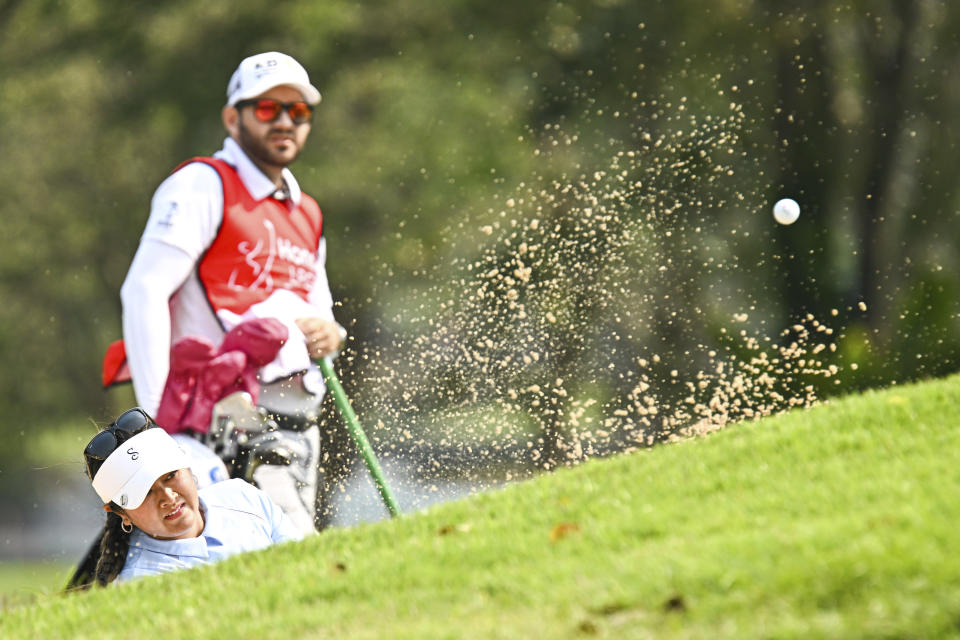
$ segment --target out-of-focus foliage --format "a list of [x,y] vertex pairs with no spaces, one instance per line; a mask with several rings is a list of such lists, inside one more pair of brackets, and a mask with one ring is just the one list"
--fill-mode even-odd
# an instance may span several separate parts
[[[118,291],[144,225],[153,188],[184,158],[217,150],[223,135],[219,117],[226,81],[242,56],[274,48],[301,59],[323,94],[307,149],[293,169],[325,210],[331,275],[340,318],[355,337],[343,363],[360,406],[402,420],[486,395],[473,386],[553,384],[564,393],[614,397],[604,411],[627,411],[638,361],[658,355],[664,370],[649,365],[653,387],[712,365],[700,353],[750,354],[735,331],[774,337],[808,316],[838,329],[821,365],[847,365],[843,375],[812,382],[826,394],[954,371],[959,357],[956,163],[960,10],[944,0],[830,1],[725,0],[721,2],[589,0],[494,3],[471,0],[375,2],[132,2],[0,1],[0,204],[4,229],[0,258],[0,396],[2,400],[0,467],[16,457],[23,435],[52,422],[104,420],[121,408],[99,385],[99,357],[120,331]],[[569,318],[551,327],[481,321],[510,311],[496,287],[468,305],[477,269],[500,270],[515,260],[518,241],[564,242],[555,259],[531,268],[532,283],[518,298],[530,315]],[[504,410],[546,413],[529,429],[566,432],[571,415],[591,414],[581,399],[542,401],[525,393]],[[775,228],[768,210],[784,195],[802,202],[801,220],[790,228]],[[450,356],[441,339],[457,349],[524,366],[511,368]],[[581,284],[564,296],[535,285],[560,280]],[[469,333],[451,306],[481,319]],[[521,351],[534,343],[543,355],[525,363]],[[677,403],[681,393],[663,391],[658,397]]]

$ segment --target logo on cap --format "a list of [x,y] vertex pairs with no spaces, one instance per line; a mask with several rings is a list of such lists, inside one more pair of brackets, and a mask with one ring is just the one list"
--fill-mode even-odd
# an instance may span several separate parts
[[275,59],[269,59],[264,62],[258,62],[255,66],[255,74],[258,79],[264,76],[274,72],[279,65],[279,62]]
[[126,507],[129,501],[128,496],[127,494],[122,494],[120,497],[120,504],[122,507]]

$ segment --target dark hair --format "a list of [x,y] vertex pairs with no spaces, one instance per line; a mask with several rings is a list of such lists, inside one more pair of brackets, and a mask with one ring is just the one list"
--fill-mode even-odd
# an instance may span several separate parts
[[[122,529],[122,507],[111,501],[103,530],[67,584],[67,590],[88,589],[94,581],[102,587],[115,580],[124,567],[129,548],[130,534]],[[118,447],[129,438],[149,428],[157,425],[144,414],[147,423],[141,428],[131,431],[113,428],[115,423],[102,430],[92,438],[91,442],[106,430],[112,432]],[[106,459],[91,454],[85,449],[84,460],[88,477],[92,480]]]

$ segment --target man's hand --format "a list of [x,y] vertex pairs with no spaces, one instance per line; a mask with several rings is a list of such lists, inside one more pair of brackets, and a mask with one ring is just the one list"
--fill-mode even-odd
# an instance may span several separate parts
[[309,355],[312,360],[318,360],[340,349],[342,340],[341,328],[337,323],[318,317],[297,318],[296,322],[305,337]]

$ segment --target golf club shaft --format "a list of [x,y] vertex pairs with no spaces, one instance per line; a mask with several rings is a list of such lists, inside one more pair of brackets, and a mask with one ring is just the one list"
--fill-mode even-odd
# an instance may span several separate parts
[[337,377],[334,371],[331,358],[325,357],[317,361],[327,387],[333,393],[336,404],[347,425],[348,430],[358,447],[366,465],[373,477],[378,490],[391,516],[396,518],[400,513],[399,508],[386,481],[375,454]]

